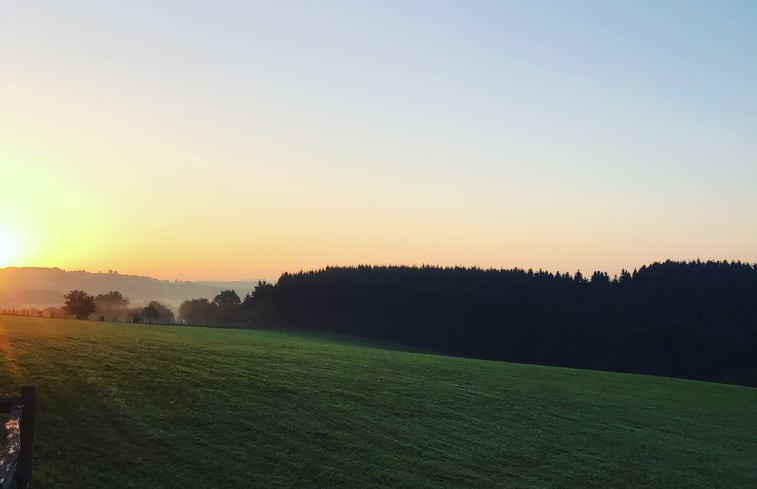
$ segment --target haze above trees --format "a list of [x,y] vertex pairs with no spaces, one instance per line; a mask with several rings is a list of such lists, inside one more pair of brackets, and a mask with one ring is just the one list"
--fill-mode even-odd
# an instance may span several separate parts
[[0,308],[10,309],[29,308],[34,307],[40,309],[50,306],[58,307],[62,304],[64,294],[71,290],[83,290],[93,295],[104,294],[113,291],[119,291],[124,297],[128,297],[134,304],[146,304],[153,299],[177,308],[184,300],[196,297],[213,297],[225,289],[252,290],[257,281],[199,282],[160,280],[149,277],[121,274],[113,270],[100,273],[94,273],[82,271],[67,271],[56,268],[22,267],[0,268]]

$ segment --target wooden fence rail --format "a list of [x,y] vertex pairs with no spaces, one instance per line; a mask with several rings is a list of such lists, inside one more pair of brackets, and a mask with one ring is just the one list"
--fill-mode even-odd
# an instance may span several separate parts
[[0,489],[30,489],[32,482],[32,457],[35,413],[36,409],[36,392],[34,386],[22,386],[20,397],[0,398],[0,413],[8,413],[7,420],[4,424],[5,438],[0,440]]

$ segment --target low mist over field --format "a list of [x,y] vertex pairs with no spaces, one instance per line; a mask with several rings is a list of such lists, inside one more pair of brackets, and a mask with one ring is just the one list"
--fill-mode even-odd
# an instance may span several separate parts
[[111,270],[105,273],[93,273],[80,270],[68,271],[57,268],[25,267],[0,268],[0,308],[42,308],[50,306],[60,306],[63,301],[63,295],[70,290],[75,289],[85,290],[93,294],[101,294],[118,290],[134,304],[146,303],[154,299],[176,307],[185,300],[197,297],[212,297],[226,289],[233,289],[241,291],[251,291],[258,280],[220,282],[211,281],[205,282],[175,281],[161,280],[144,276],[124,275]]

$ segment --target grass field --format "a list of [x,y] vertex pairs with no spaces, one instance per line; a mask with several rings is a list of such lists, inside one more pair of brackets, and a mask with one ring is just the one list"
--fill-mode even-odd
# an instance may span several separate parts
[[143,326],[0,316],[0,391],[10,393],[24,382],[38,385],[39,407],[35,452],[35,488],[126,488],[429,487],[588,487],[757,488],[757,389],[670,379],[491,362],[403,352],[344,343],[331,339],[270,332],[178,327]]

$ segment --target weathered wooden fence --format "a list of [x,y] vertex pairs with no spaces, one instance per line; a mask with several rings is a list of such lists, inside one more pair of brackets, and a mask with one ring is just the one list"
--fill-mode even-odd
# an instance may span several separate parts
[[30,489],[32,484],[32,456],[35,412],[36,408],[36,392],[34,386],[22,386],[20,397],[0,398],[0,413],[8,413],[8,418],[4,425],[4,439],[0,440],[0,489]]

